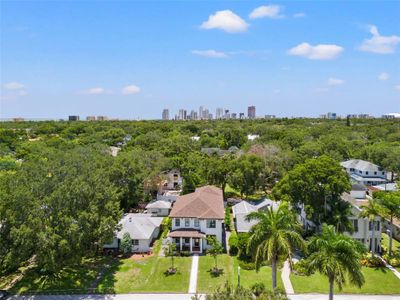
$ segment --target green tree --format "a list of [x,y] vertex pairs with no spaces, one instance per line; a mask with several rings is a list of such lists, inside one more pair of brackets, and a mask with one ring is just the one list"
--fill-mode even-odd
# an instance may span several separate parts
[[221,243],[213,236],[209,236],[207,239],[207,243],[210,247],[211,248],[207,249],[207,254],[211,255],[214,259],[215,267],[214,265],[213,273],[218,274],[220,273],[220,269],[218,269],[218,266],[217,261],[218,255],[222,254],[224,249],[223,248],[222,243]]
[[304,249],[305,245],[300,233],[300,226],[296,221],[294,214],[290,211],[287,203],[282,203],[276,211],[270,208],[265,211],[255,212],[250,213],[246,218],[249,221],[255,220],[259,222],[251,228],[248,244],[248,252],[252,252],[255,253],[255,259],[256,269],[258,271],[263,261],[270,261],[272,265],[272,288],[276,290],[277,284],[277,263],[279,258],[284,260],[289,259],[290,264],[295,249]]
[[[321,156],[316,158],[306,160],[304,163],[297,165],[285,175],[281,181],[275,186],[272,192],[275,199],[286,200],[296,207],[303,204],[308,219],[319,225],[325,222],[337,226],[335,222],[339,219],[331,217],[340,213],[343,206],[341,196],[343,192],[350,190],[351,187],[348,176],[338,162],[327,156]],[[351,228],[346,229],[351,230]]]
[[361,270],[360,260],[364,251],[365,251],[364,246],[350,237],[344,235],[336,232],[334,226],[328,226],[324,224],[322,228],[322,231],[319,235],[312,237],[309,243],[308,248],[311,253],[307,260],[307,267],[309,272],[317,271],[328,278],[329,284],[329,299],[333,300],[334,290],[334,284],[336,283],[341,291],[343,285],[346,283],[346,274],[350,283],[360,287],[364,284],[364,277]]
[[377,221],[375,221],[382,213],[382,207],[378,204],[376,200],[369,200],[367,206],[363,206],[359,216],[363,218],[368,218],[369,222],[373,224],[372,229],[372,238],[371,247],[372,257],[374,257],[376,249],[375,248],[375,229]]
[[379,205],[383,208],[382,213],[384,217],[389,219],[390,223],[389,246],[389,256],[392,256],[392,243],[394,227],[393,224],[393,218],[395,217],[400,218],[400,192],[393,192],[389,193],[383,192],[374,192],[374,197]]
[[170,241],[168,241],[165,248],[164,249],[164,253],[165,257],[170,257],[171,259],[171,266],[169,271],[176,271],[174,267],[174,260],[176,253],[176,245],[174,242]]
[[225,198],[225,189],[233,169],[232,164],[233,166],[234,156],[231,154],[226,154],[221,157],[217,155],[212,155],[206,158],[205,172],[207,175],[207,180],[209,184],[219,186],[222,190],[224,194],[224,200]]
[[129,255],[132,251],[132,240],[130,234],[127,232],[125,232],[121,241],[120,247],[122,252],[125,256]]

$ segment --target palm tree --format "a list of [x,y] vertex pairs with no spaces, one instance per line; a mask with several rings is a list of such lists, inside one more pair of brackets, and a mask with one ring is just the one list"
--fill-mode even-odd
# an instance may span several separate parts
[[334,287],[334,283],[336,283],[341,291],[343,285],[346,283],[346,275],[347,275],[349,282],[359,287],[363,285],[365,280],[361,270],[360,260],[365,249],[363,245],[350,237],[336,232],[334,226],[323,224],[322,231],[319,235],[312,237],[308,246],[309,250],[311,253],[307,259],[308,271],[312,272],[317,271],[328,278],[329,282],[329,300],[333,300]]
[[380,205],[375,201],[373,200],[369,200],[368,205],[362,207],[362,211],[360,212],[359,216],[364,218],[368,218],[369,222],[372,223],[372,237],[371,248],[372,256],[373,258],[376,250],[375,247],[375,219],[380,216],[382,209]]
[[304,241],[299,233],[301,227],[296,221],[294,214],[290,211],[287,203],[282,203],[275,212],[270,206],[266,211],[252,212],[245,218],[249,221],[256,220],[259,222],[251,228],[247,249],[251,253],[255,253],[256,270],[258,271],[262,262],[265,261],[270,261],[272,265],[272,286],[274,290],[277,286],[277,266],[278,258],[289,259],[290,265],[293,253],[296,248],[303,250],[306,247]]
[[400,218],[400,192],[394,192],[390,193],[382,192],[379,192],[375,193],[374,197],[376,197],[378,202],[383,208],[383,214],[385,218],[389,218],[390,222],[389,248],[389,256],[392,256],[392,243],[393,229],[394,231],[393,224],[393,218],[396,217]]

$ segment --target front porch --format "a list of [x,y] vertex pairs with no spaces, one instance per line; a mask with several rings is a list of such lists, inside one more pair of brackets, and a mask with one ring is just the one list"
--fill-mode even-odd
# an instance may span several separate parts
[[204,248],[203,241],[205,234],[197,230],[177,230],[170,232],[168,235],[176,245],[176,249],[181,252],[184,251],[188,251],[191,253],[202,253]]

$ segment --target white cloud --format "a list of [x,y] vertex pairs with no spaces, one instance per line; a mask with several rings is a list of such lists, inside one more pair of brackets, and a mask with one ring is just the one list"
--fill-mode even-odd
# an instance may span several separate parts
[[93,87],[95,88],[91,88],[82,92],[85,94],[92,95],[98,95],[103,94],[107,91],[104,88],[100,87]]
[[277,19],[282,18],[285,16],[281,14],[280,14],[282,7],[278,5],[269,5],[267,6],[261,6],[254,9],[249,15],[250,19],[267,18]]
[[336,78],[332,78],[332,77],[328,79],[328,85],[331,86],[338,86],[344,84],[345,82],[344,80]]
[[5,84],[4,83],[4,88],[10,90],[20,90],[24,88],[25,86],[22,84],[18,82],[10,82]]
[[369,39],[365,39],[359,48],[362,51],[375,53],[380,54],[390,54],[395,52],[397,44],[400,44],[400,36],[393,35],[391,36],[384,36],[380,35],[376,26],[372,25],[369,27],[369,31],[373,36]]
[[242,32],[246,31],[249,25],[239,16],[234,13],[230,10],[225,10],[221,11],[218,11],[214,14],[210,15],[207,21],[203,22],[200,28],[205,29],[219,29],[225,31],[229,33],[235,33]]
[[381,72],[383,73],[379,74],[378,79],[382,81],[388,80],[389,78],[389,74],[385,72]]
[[293,17],[297,18],[301,18],[306,16],[306,14],[302,12],[297,13],[293,14]]
[[193,49],[192,54],[205,57],[216,58],[225,58],[229,56],[223,52],[222,52],[214,50],[210,49],[212,50],[194,50]]
[[138,86],[134,85],[130,85],[125,87],[122,89],[122,94],[126,95],[135,94],[139,93],[141,90]]
[[291,49],[286,52],[290,55],[298,56],[302,56],[312,60],[329,60],[333,59],[337,57],[342,53],[344,49],[338,45],[330,44],[320,44],[314,46],[304,42]]

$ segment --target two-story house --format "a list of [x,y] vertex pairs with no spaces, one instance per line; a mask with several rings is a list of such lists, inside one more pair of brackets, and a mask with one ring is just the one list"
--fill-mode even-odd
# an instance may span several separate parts
[[172,230],[168,235],[176,244],[178,251],[188,251],[192,253],[201,253],[208,248],[207,241],[207,236],[214,236],[219,242],[223,243],[223,222],[225,214],[223,200],[223,194],[221,189],[213,186],[205,186],[196,189],[194,193],[183,195],[178,197],[169,215],[172,221]]
[[382,168],[370,162],[358,159],[352,159],[340,163],[341,165],[346,171],[349,175],[351,179],[354,183],[363,184],[368,186],[381,184],[387,182],[387,172]]

